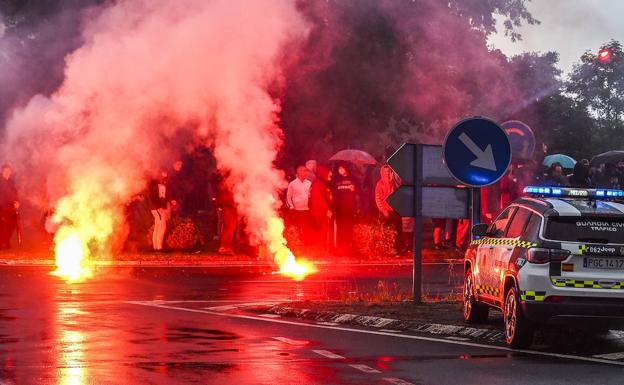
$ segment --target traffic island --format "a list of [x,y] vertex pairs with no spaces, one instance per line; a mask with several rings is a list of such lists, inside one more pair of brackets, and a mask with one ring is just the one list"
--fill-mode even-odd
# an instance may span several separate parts
[[[268,306],[257,306],[245,307],[245,311],[263,314],[272,314],[327,326],[350,326],[374,328],[383,333],[398,333],[403,332],[434,336],[457,341],[471,341],[504,345],[503,322],[501,312],[491,311],[487,323],[469,325],[463,320],[461,301],[440,301],[415,304],[411,301],[389,302],[385,303],[359,302],[349,303],[342,301],[301,301]],[[624,341],[624,331],[614,330],[606,334],[596,334],[591,332],[573,329],[552,328],[539,329],[535,337],[533,349],[561,349],[565,351],[592,346],[597,343],[620,346]]]
[[492,313],[488,324],[468,325],[462,319],[461,303],[457,301],[448,301],[428,302],[417,304],[408,301],[384,303],[356,302],[357,303],[301,301],[285,303],[272,306],[256,306],[245,309],[257,313],[271,314],[331,325],[363,326],[377,328],[381,331],[405,331],[449,337],[459,339],[503,342],[502,319],[499,313]]

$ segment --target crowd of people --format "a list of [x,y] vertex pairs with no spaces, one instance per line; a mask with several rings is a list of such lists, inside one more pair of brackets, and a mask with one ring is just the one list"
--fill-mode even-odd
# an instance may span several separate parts
[[[339,161],[322,164],[310,159],[292,172],[288,186],[283,195],[283,215],[286,225],[297,230],[301,243],[310,253],[348,255],[353,251],[353,230],[357,223],[372,223],[392,229],[395,235],[394,248],[398,254],[411,252],[413,239],[413,221],[409,218],[401,218],[385,200],[401,185],[400,179],[387,164],[368,165]],[[165,241],[172,218],[187,217],[204,224],[205,237],[216,242],[216,252],[226,255],[234,254],[235,244],[240,249],[245,243],[244,221],[239,214],[232,194],[223,182],[226,177],[217,172],[214,162],[207,164],[191,159],[174,161],[170,167],[161,169],[147,185],[146,191],[135,196],[127,206],[128,240],[139,243],[150,239],[149,249],[159,252],[166,249]],[[606,188],[619,189],[624,187],[624,161],[592,166],[587,159],[581,159],[572,170],[563,168],[559,162],[546,167],[533,160],[512,163],[507,174],[495,185],[481,189],[481,222],[490,222],[501,209],[522,195],[525,186],[534,185],[588,188]],[[20,243],[20,204],[11,166],[4,164],[0,174],[0,249],[8,249],[14,233]],[[448,248],[465,249],[469,242],[469,219],[432,218],[433,230],[433,248],[438,249]],[[44,226],[49,233],[57,229],[46,221]],[[48,210],[45,216],[48,220],[53,217],[53,210]]]

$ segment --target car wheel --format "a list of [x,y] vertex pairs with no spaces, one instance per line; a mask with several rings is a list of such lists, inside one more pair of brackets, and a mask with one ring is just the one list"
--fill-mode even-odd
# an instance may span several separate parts
[[483,323],[487,321],[489,312],[489,307],[476,301],[473,276],[471,270],[468,270],[465,275],[463,297],[463,312],[464,320],[470,323]]
[[534,332],[533,325],[525,318],[519,305],[519,299],[516,288],[512,287],[507,291],[503,311],[505,337],[507,345],[513,348],[527,348],[532,344]]

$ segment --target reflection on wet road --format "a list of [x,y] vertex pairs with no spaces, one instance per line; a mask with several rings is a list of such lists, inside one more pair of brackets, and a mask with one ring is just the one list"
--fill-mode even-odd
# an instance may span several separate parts
[[[175,384],[179,383],[216,384],[424,384],[467,383],[581,383],[593,376],[606,383],[622,376],[622,368],[588,362],[572,362],[554,357],[533,356],[468,344],[445,344],[424,339],[401,338],[390,333],[351,331],[346,328],[312,325],[302,326],[294,320],[287,321],[258,316],[230,317],[208,309],[233,308],[240,303],[325,298],[331,298],[352,290],[375,292],[380,280],[391,282],[395,290],[409,290],[411,268],[324,272],[303,282],[294,282],[278,277],[255,272],[241,275],[224,270],[212,271],[194,268],[117,268],[100,271],[95,278],[84,283],[68,285],[41,268],[0,267],[0,384]],[[521,371],[521,378],[510,367]]]

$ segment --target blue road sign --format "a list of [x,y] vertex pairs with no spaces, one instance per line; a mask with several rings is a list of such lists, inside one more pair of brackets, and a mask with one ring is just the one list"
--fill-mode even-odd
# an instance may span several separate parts
[[517,120],[513,120],[511,121],[507,121],[501,124],[501,126],[505,131],[509,139],[514,157],[518,157],[524,159],[531,159],[534,152],[536,141],[533,131],[527,124]]
[[443,147],[443,159],[451,174],[461,183],[471,187],[483,187],[497,182],[506,172],[511,161],[512,151],[508,137],[504,130],[492,120],[478,117],[463,120],[456,124],[447,135]]

